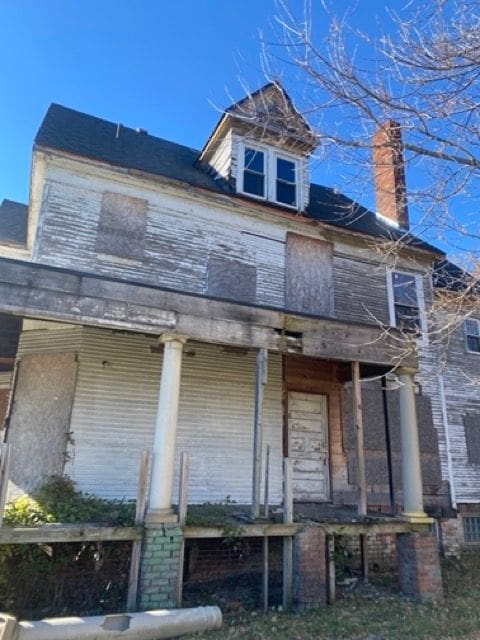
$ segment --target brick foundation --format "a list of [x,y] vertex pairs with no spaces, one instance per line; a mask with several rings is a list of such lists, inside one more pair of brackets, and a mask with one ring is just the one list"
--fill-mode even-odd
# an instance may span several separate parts
[[438,523],[440,530],[441,543],[442,547],[442,552],[445,557],[452,557],[456,558],[460,557],[460,547],[463,540],[463,533],[461,530],[461,522],[460,518],[443,518],[438,521]]
[[412,532],[397,534],[397,546],[398,566],[400,589],[407,596],[423,601],[437,601],[443,598],[443,590],[437,540],[433,534],[428,532]]
[[326,604],[327,599],[326,554],[326,535],[319,527],[307,526],[296,534],[294,541],[294,556],[293,573],[294,577],[293,590],[294,605],[299,609],[303,609]]
[[139,591],[139,610],[147,610],[161,608],[170,608],[176,606],[178,579],[179,581],[180,552],[182,537],[182,530],[176,525],[170,525],[164,524],[157,527],[147,527],[145,532],[141,563]]

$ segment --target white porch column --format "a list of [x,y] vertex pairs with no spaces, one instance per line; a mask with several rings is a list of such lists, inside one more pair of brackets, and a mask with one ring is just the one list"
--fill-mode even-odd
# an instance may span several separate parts
[[182,357],[183,346],[186,341],[185,337],[169,334],[163,334],[160,338],[160,343],[164,343],[164,352],[160,383],[155,429],[151,481],[149,499],[149,510],[147,516],[147,522],[162,522],[174,520],[171,499],[174,469],[176,436],[179,400]]
[[401,385],[399,394],[400,412],[401,463],[404,502],[403,517],[411,521],[430,521],[423,510],[423,491],[420,460],[419,442],[413,378],[413,372],[406,369],[399,369],[398,374],[399,381]]

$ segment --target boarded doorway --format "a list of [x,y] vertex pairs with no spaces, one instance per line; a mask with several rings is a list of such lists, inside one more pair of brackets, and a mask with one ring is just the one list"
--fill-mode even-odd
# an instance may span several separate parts
[[290,391],[288,395],[288,423],[289,455],[292,460],[293,468],[293,497],[295,501],[312,502],[325,502],[330,499],[328,453],[328,420],[327,397],[323,394],[296,392]]

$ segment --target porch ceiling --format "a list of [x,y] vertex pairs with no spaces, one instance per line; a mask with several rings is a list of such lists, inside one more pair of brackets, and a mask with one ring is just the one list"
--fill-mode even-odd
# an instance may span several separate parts
[[152,334],[175,333],[197,340],[222,344],[269,349],[274,351],[289,352],[291,344],[285,335],[293,331],[297,337],[294,350],[304,355],[339,361],[356,361],[389,367],[400,364],[415,368],[416,355],[408,350],[396,334],[375,325],[342,322],[338,320],[291,314],[281,310],[231,302],[154,287],[140,283],[113,279],[51,266],[0,258],[0,313]]

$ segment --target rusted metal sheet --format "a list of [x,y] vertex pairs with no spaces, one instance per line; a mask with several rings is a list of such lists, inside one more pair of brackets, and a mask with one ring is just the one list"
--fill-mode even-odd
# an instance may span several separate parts
[[309,313],[320,316],[329,317],[334,315],[333,259],[333,244],[331,243],[292,233],[287,233],[285,274],[286,281],[285,304],[286,309],[295,312]]

